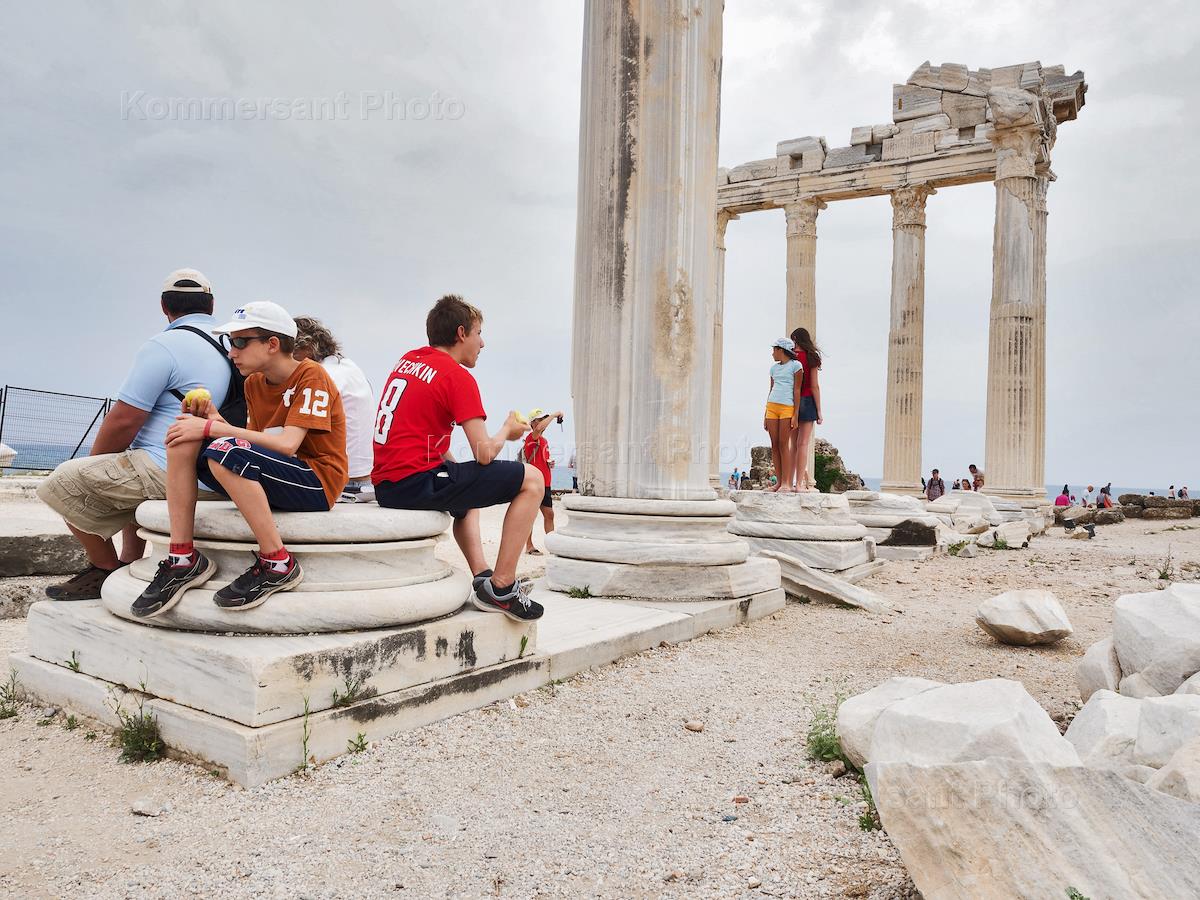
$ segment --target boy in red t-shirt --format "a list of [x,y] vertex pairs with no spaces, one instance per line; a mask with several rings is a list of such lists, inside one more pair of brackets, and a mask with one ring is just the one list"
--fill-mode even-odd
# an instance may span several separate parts
[[[554,466],[554,461],[550,456],[548,443],[543,433],[552,421],[562,422],[564,413],[560,411],[555,413],[540,415],[530,420],[531,430],[525,437],[522,453],[522,460],[536,467],[544,479],[545,489],[541,504],[541,510],[544,520],[544,530],[547,535],[554,530],[554,520],[553,499],[551,489],[551,470]],[[533,543],[532,528],[526,542],[526,554],[541,555]]]
[[[429,345],[404,354],[384,383],[375,423],[373,480],[379,505],[390,508],[448,511],[454,518],[453,534],[473,574],[472,603],[482,610],[502,612],[518,622],[540,618],[544,609],[529,597],[529,583],[516,581],[516,567],[526,536],[530,534],[544,490],[543,477],[535,467],[497,458],[505,443],[523,436],[529,426],[512,411],[495,434],[488,436],[479,388],[468,369],[474,368],[484,344],[481,334],[482,313],[455,294],[441,297],[427,316],[426,326]],[[481,546],[478,509],[508,502],[495,569],[488,568]],[[450,455],[450,435],[455,424],[461,426],[473,450],[475,460],[459,463]]]

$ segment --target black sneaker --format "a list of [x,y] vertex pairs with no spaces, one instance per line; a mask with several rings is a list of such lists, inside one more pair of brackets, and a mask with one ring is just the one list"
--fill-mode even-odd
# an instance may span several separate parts
[[514,621],[525,622],[536,620],[542,617],[545,608],[529,597],[533,586],[527,581],[519,580],[506,591],[497,593],[492,580],[489,576],[478,584],[472,599],[475,606],[479,609],[491,612],[501,612]]
[[167,611],[179,602],[186,590],[201,585],[216,572],[216,564],[197,551],[190,565],[172,566],[169,556],[160,562],[156,573],[150,584],[133,603],[130,610],[133,615],[143,618],[153,617]]
[[476,592],[481,584],[493,575],[493,570],[486,569],[472,576],[472,586],[464,603],[473,603]]
[[254,565],[230,584],[215,593],[213,599],[215,604],[224,609],[241,611],[251,609],[260,605],[275,593],[294,589],[303,581],[303,571],[297,559],[293,555],[290,569],[285,572],[277,572],[257,556]]

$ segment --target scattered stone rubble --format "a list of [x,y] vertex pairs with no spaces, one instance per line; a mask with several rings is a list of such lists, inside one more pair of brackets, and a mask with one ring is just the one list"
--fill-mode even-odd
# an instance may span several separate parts
[[1123,518],[1170,519],[1186,519],[1200,515],[1200,500],[1182,499],[1173,499],[1163,496],[1151,495],[1123,494],[1118,497],[1119,506],[1104,512],[1121,511]]
[[977,610],[976,621],[983,630],[1003,643],[1020,646],[1031,646],[1055,643],[1074,632],[1062,606],[1052,592],[1043,590],[1028,589],[1009,591],[984,601]]

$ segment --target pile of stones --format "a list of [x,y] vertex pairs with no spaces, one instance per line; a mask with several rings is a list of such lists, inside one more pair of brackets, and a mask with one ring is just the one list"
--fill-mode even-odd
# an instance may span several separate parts
[[1160,519],[1185,519],[1200,515],[1200,500],[1182,499],[1172,499],[1164,496],[1154,495],[1123,494],[1118,497],[1119,507],[1124,517],[1131,518]]

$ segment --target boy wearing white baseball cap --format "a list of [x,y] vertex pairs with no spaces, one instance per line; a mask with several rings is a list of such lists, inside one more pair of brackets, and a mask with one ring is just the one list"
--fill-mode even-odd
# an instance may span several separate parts
[[329,373],[316,362],[292,358],[297,327],[290,313],[271,301],[259,301],[235,310],[230,321],[212,331],[229,337],[229,357],[244,376],[248,419],[246,429],[227,423],[210,401],[185,402],[185,411],[167,433],[167,499],[171,523],[171,547],[152,581],[130,609],[138,617],[154,617],[172,608],[189,588],[203,584],[216,572],[216,565],[193,547],[197,473],[202,484],[232,499],[258,541],[258,558],[248,571],[214,594],[214,602],[223,609],[248,611],[278,592],[294,589],[303,579],[302,567],[283,545],[271,511],[325,511],[331,508],[347,482],[346,423],[340,395]]

